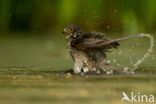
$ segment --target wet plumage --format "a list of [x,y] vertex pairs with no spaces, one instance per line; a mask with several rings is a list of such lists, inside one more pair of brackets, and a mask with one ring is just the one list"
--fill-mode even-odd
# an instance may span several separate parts
[[68,26],[62,31],[68,36],[66,36],[68,43],[68,49],[71,56],[74,62],[74,73],[78,73],[85,72],[83,73],[90,72],[100,72],[102,71],[106,73],[107,74],[112,73],[112,71],[117,70],[117,67],[109,64],[108,60],[106,58],[106,52],[110,51],[109,50],[109,49],[116,48],[119,46],[119,43],[110,39],[111,38],[106,37],[106,35],[100,32],[86,32],[82,30],[79,26],[72,24]]

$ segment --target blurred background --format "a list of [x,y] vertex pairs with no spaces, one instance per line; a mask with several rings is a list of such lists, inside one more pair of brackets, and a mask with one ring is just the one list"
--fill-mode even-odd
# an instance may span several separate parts
[[[32,1],[24,0],[1,0],[0,3],[0,29],[1,35],[6,35],[6,33],[10,33],[9,36],[13,36],[12,35],[13,32],[15,36],[17,32],[26,33],[30,33],[27,35],[33,35],[40,33],[41,36],[44,37],[48,34],[44,34],[46,33],[51,33],[60,31],[65,25],[72,23],[79,24],[88,29],[93,29],[102,31],[107,32],[109,31],[114,32],[123,32],[128,33],[133,32],[131,33],[142,32],[155,32],[156,22],[156,9],[155,4],[156,6],[156,1],[154,0],[108,0],[95,0],[97,1],[91,0],[87,0],[83,1],[79,0],[43,0],[45,1],[39,0],[30,0]],[[23,34],[17,34],[20,35],[25,35]]]
[[[65,36],[61,32],[63,28],[69,24],[73,23],[79,25],[87,31],[98,31],[102,32],[107,33],[109,37],[117,38],[131,34],[144,33],[149,33],[155,36],[156,28],[156,0],[92,0],[31,0],[0,0],[0,67],[27,67],[44,68],[48,68],[56,70],[69,69],[72,65],[72,61],[70,58],[66,49],[66,43]],[[110,59],[114,58],[119,59],[121,57],[126,59],[118,60],[119,63],[125,65],[131,65],[145,53],[150,43],[146,39],[144,40],[138,39],[140,40],[133,40],[129,41],[122,46],[120,50],[128,50],[116,55],[119,51],[115,51],[114,55],[110,55]],[[153,62],[155,61],[155,55],[154,52],[144,65],[145,66],[155,67]],[[140,42],[140,46],[135,48],[136,42]],[[133,53],[131,56],[131,60],[129,60],[129,52]],[[142,47],[140,51],[136,50],[141,47]],[[132,45],[132,50],[129,50]]]
[[[156,39],[156,0],[0,0],[0,104],[53,104],[51,103],[60,104],[100,104],[114,104],[129,103],[127,102],[121,102],[121,98],[123,97],[122,92],[124,92],[129,95],[133,92],[137,95],[156,95],[156,79],[155,75],[156,65],[156,48],[154,42],[154,50],[144,62],[140,64],[135,75],[114,76],[80,76],[56,74],[52,71],[58,71],[71,69],[73,66],[73,62],[70,57],[67,50],[67,43],[65,37],[62,33],[63,28],[72,23],[79,25],[86,31],[98,31],[106,33],[107,36],[113,39],[122,37],[133,34],[147,33],[151,34]],[[121,42],[117,50],[112,50],[112,52],[108,53],[108,58],[112,64],[130,68],[133,68],[136,61],[143,57],[143,56],[147,51],[150,45],[150,42],[148,38],[135,38]]]

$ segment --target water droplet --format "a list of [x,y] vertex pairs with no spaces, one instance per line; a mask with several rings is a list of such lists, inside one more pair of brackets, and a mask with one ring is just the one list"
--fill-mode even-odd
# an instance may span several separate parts
[[110,25],[107,25],[107,29],[110,29]]
[[117,9],[114,9],[114,13],[117,13]]
[[128,71],[129,68],[128,67],[124,67],[124,70],[127,71]]
[[106,61],[109,63],[110,63],[110,60]]
[[120,64],[118,64],[116,65],[120,67]]

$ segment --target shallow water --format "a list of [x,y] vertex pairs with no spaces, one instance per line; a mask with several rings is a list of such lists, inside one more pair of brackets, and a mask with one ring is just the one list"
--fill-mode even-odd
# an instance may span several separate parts
[[[122,92],[126,92],[128,93],[132,92],[147,94],[152,94],[156,96],[156,88],[155,90],[156,82],[156,68],[155,48],[150,58],[149,56],[146,61],[139,65],[134,75],[124,75],[112,76],[101,75],[99,76],[95,75],[89,76],[73,75],[61,74],[56,72],[60,71],[65,70],[72,68],[72,62],[66,50],[66,41],[60,41],[60,37],[56,38],[51,37],[47,39],[33,38],[15,38],[9,39],[7,38],[1,39],[0,46],[1,51],[0,54],[0,104],[48,104],[63,104],[61,103],[68,104],[81,104],[79,103],[86,104],[121,104]],[[131,67],[146,51],[149,45],[148,39],[139,40],[137,39],[132,41],[130,40],[122,43],[118,50],[114,50],[113,52],[108,54],[108,57],[113,64],[118,64],[125,67]],[[140,42],[139,46],[134,42]],[[113,63],[112,59],[115,59],[114,63]],[[131,53],[131,58],[129,54],[129,53]]]
[[100,76],[95,76],[97,75],[90,76],[72,75],[62,74],[51,71],[34,71],[34,69],[21,69],[19,68],[15,70],[1,71],[0,74],[0,103],[3,104],[11,104],[9,103],[16,104],[54,104],[52,103],[59,104],[80,104],[78,103],[87,104],[105,104],[103,103],[112,104],[121,104],[122,92],[130,93],[132,91],[136,93],[152,94],[156,96],[156,88],[155,90],[156,82],[156,75],[155,77],[156,72],[154,68],[152,71],[147,72],[143,71],[138,73],[137,71],[135,75],[131,75],[105,76],[106,75]]

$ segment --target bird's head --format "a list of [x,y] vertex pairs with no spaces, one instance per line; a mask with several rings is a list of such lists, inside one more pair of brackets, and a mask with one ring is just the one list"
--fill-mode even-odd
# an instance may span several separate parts
[[64,28],[62,32],[64,33],[62,34],[66,34],[68,36],[72,36],[76,35],[82,31],[82,28],[81,30],[80,26],[72,24],[69,25],[65,28]]

